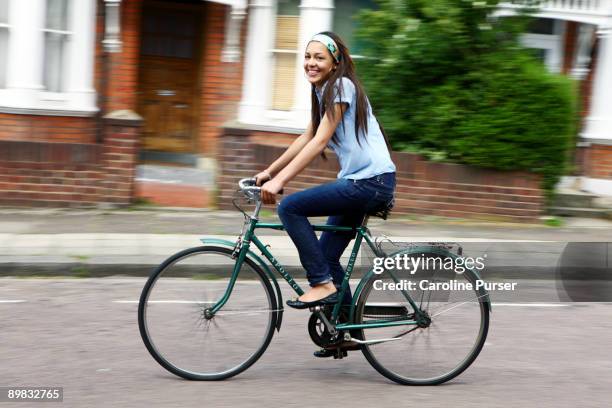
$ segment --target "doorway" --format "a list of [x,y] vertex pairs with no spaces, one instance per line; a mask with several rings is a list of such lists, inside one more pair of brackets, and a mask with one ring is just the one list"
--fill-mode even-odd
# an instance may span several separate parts
[[191,164],[197,158],[198,146],[199,109],[200,89],[199,82],[202,24],[204,2],[184,2],[145,1],[143,5],[140,57],[138,105],[144,120],[141,160],[148,161],[171,163]]

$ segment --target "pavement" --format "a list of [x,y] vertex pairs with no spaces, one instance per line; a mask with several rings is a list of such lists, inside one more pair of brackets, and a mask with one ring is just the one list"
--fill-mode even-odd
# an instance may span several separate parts
[[[125,210],[58,210],[0,209],[0,333],[0,377],[4,386],[19,387],[32,386],[63,387],[63,407],[166,407],[175,406],[288,407],[349,404],[355,407],[386,407],[406,405],[406,400],[422,407],[456,406],[461,407],[600,407],[609,405],[609,380],[612,375],[610,352],[612,299],[599,296],[598,301],[562,298],[558,282],[542,279],[521,279],[518,292],[508,297],[502,292],[492,293],[493,313],[485,348],[474,363],[456,379],[437,387],[400,387],[377,373],[359,352],[350,352],[348,358],[337,360],[312,358],[315,347],[307,336],[307,311],[285,310],[282,327],[261,359],[244,373],[223,382],[199,382],[182,380],[166,371],[153,360],[142,343],[136,322],[137,303],[148,273],[162,260],[182,249],[199,245],[201,236],[212,236],[233,239],[240,233],[243,218],[235,212],[156,208]],[[474,252],[499,242],[500,265],[526,247],[536,255],[525,263],[549,263],[565,242],[593,242],[609,255],[612,233],[611,222],[588,219],[564,219],[560,227],[531,224],[500,224],[446,219],[393,217],[386,221],[372,219],[369,225],[374,236],[384,234],[400,241],[459,241]],[[300,271],[296,250],[283,231],[262,231],[261,239],[271,244],[271,251],[286,265]],[[248,338],[256,328],[244,324],[236,338]],[[284,300],[293,294],[290,287],[280,282]],[[404,361],[412,355],[407,351],[396,355]],[[266,222],[275,220],[273,214],[267,213]],[[600,286],[605,294],[611,294],[609,287]],[[584,244],[575,244],[580,253]]]
[[[95,279],[22,279],[0,278],[0,299],[14,300],[20,303],[0,303],[0,376],[3,386],[30,386],[63,387],[63,407],[303,407],[307,406],[396,407],[410,406],[427,407],[609,407],[612,366],[609,341],[612,330],[612,304],[592,303],[560,303],[554,307],[541,305],[493,306],[492,321],[484,349],[475,362],[457,378],[441,386],[429,387],[408,387],[395,384],[375,371],[360,352],[349,352],[348,358],[340,360],[313,358],[312,353],[316,348],[309,338],[306,329],[308,311],[285,310],[281,331],[275,333],[270,346],[260,360],[238,376],[220,382],[203,382],[183,380],[168,372],[155,362],[143,345],[136,322],[137,300],[146,279],[134,277],[108,277]],[[245,324],[236,335],[247,338],[258,330],[251,324]],[[405,351],[397,354],[397,358],[408,364],[413,354]],[[7,407],[39,406],[37,403],[6,403]],[[285,296],[291,294],[284,286]]]
[[[183,249],[201,245],[200,238],[205,237],[223,238],[234,241],[240,232],[244,218],[235,211],[198,210],[181,208],[145,207],[124,210],[16,209],[0,208],[0,276],[34,275],[91,277],[117,275],[147,276],[153,268],[171,255]],[[392,217],[386,221],[372,218],[368,224],[373,236],[386,236],[396,242],[459,242],[463,245],[478,243],[505,242],[503,251],[508,251],[508,242],[514,242],[516,250],[520,250],[520,243],[553,242],[612,242],[612,222],[606,220],[573,218],[562,219],[560,227],[549,227],[543,224],[522,224],[479,222],[454,219]],[[272,252],[281,263],[300,278],[301,268],[295,246],[283,231],[260,230],[257,235],[265,243],[270,244]],[[279,222],[271,211],[264,211],[263,221]],[[560,246],[549,246],[550,257],[559,256]],[[313,218],[312,223],[325,223],[325,218]],[[366,257],[358,260],[357,265],[368,261]],[[350,251],[350,244],[344,260]]]

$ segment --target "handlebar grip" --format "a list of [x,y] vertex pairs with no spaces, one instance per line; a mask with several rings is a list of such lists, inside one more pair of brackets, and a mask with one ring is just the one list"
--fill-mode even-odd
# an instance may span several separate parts
[[[244,190],[249,189],[254,189],[258,190],[262,187],[261,186],[257,186],[255,185],[256,181],[255,178],[244,178],[246,179],[241,179],[238,184],[240,188]],[[284,194],[284,189],[282,189],[277,193],[281,195]]]

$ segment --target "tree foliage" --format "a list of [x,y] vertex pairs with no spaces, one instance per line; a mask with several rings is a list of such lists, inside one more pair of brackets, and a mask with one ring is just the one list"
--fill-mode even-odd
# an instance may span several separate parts
[[432,0],[379,0],[379,9],[363,11],[357,17],[360,27],[356,33],[365,57],[358,61],[358,71],[363,79],[376,114],[385,128],[394,149],[426,151],[452,161],[505,170],[527,170],[543,174],[544,189],[551,190],[562,173],[575,136],[576,114],[576,96],[573,81],[561,75],[551,74],[531,52],[520,45],[519,36],[525,31],[530,19],[525,11],[514,17],[493,18],[498,1]]

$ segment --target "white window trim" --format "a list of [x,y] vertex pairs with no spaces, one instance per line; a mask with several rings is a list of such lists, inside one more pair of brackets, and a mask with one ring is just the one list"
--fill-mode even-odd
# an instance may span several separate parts
[[[69,97],[67,88],[69,80],[71,74],[70,69],[70,60],[72,55],[74,55],[73,48],[73,40],[74,32],[71,30],[60,30],[43,28],[42,31],[44,37],[47,33],[67,36],[64,40],[65,48],[61,57],[61,65],[62,71],[60,74],[60,81],[61,87],[67,90],[53,91],[49,91],[45,90],[41,92],[40,101],[69,101]],[[43,59],[43,68],[46,63]],[[67,24],[71,24],[69,20]]]
[[[0,90],[4,89],[6,86],[6,76],[8,72],[8,49],[7,51],[6,60],[2,61],[0,61],[0,63],[5,64],[4,70],[5,72],[4,84],[3,85],[0,81]],[[10,42],[11,26],[11,25],[7,23],[0,23],[0,29],[6,29],[7,31],[7,38]]]
[[[9,13],[9,30],[18,26],[28,34],[19,38],[25,38],[31,43],[18,42],[19,39],[9,35],[9,47],[17,48],[20,52],[31,50],[35,54],[33,58],[8,58],[6,89],[0,89],[0,113],[48,115],[53,116],[93,116],[98,112],[96,92],[94,86],[95,35],[96,27],[96,0],[70,0],[68,23],[69,30],[49,29],[45,27],[44,18],[46,7],[46,0],[36,0],[35,8],[43,7],[42,16],[33,17],[24,2],[14,2],[16,11]],[[65,92],[48,92],[42,86],[42,72],[44,68],[44,36],[46,32],[67,34],[65,61],[62,76]],[[20,69],[29,59],[36,63],[36,72],[26,77],[18,77]]]
[[72,35],[73,33],[74,32],[69,30],[65,30],[49,29],[45,28],[41,31],[48,33],[62,34],[65,35]]
[[[252,120],[247,123],[253,125],[262,126],[268,129],[277,129],[277,128],[298,130],[302,131],[306,128],[305,118],[300,116],[300,112],[293,110],[286,111],[284,110],[266,109],[263,116],[259,120],[255,121]],[[275,53],[279,53],[296,54],[297,57],[298,50],[269,49],[273,59]],[[365,58],[364,56],[355,54],[350,57],[356,59]],[[301,70],[301,66],[296,69]],[[307,119],[309,121],[309,115]]]
[[64,102],[69,100],[69,96],[64,92],[55,92],[41,91],[40,101],[60,101]]
[[523,46],[529,48],[545,50],[545,64],[550,72],[558,73],[561,72],[563,61],[563,40],[566,26],[565,21],[559,20],[555,20],[553,30],[554,34],[545,34],[525,33],[521,35],[520,40]]
[[[304,130],[310,117],[310,96],[308,87],[297,81],[304,81],[301,65],[299,61],[302,48],[294,50],[280,50],[274,48],[276,12],[276,0],[252,0],[249,4],[249,21],[243,83],[243,89],[238,116],[238,122],[254,128],[283,131],[292,130],[298,133]],[[271,109],[272,103],[272,94],[271,89],[263,89],[272,82],[269,72],[264,70],[273,64],[275,56],[281,53],[295,54],[297,63],[294,102],[292,109],[288,111]],[[301,0],[299,8],[300,27],[299,31],[298,44],[304,44],[314,33],[331,29],[333,10],[333,0]],[[260,27],[264,27],[264,32],[259,31]],[[267,83],[262,80],[267,79]]]

